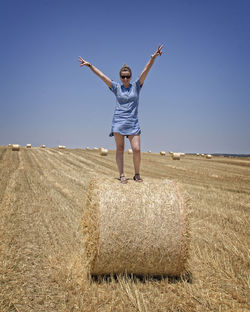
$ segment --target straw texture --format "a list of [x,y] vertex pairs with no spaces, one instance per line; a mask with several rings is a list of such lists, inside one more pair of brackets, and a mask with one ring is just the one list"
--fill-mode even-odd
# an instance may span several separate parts
[[166,155],[165,151],[160,151],[160,155],[165,156]]
[[124,273],[159,275],[164,274],[177,276],[184,272],[189,246],[188,209],[188,201],[181,190],[179,185],[170,180],[156,181],[151,180],[140,183],[129,183],[122,186],[117,180],[105,178],[92,178],[88,186],[86,203],[83,218],[84,241],[89,271],[92,274],[101,274]]

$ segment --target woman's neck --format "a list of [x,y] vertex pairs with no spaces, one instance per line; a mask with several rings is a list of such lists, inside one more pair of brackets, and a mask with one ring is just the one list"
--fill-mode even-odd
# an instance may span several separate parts
[[129,88],[130,87],[130,83],[126,84],[123,83],[124,88]]

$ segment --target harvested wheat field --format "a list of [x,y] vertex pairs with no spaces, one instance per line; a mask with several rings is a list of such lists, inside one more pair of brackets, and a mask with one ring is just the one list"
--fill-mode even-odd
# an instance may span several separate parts
[[[250,173],[250,159],[235,159],[216,156],[209,160],[188,155],[179,162],[174,162],[169,154],[162,158],[157,154],[143,153],[141,174],[145,182],[158,180],[159,186],[165,178],[179,183],[190,200],[191,209],[189,218],[190,236],[190,247],[186,273],[180,277],[166,276],[141,276],[123,275],[90,277],[88,274],[84,246],[83,215],[85,207],[87,186],[90,178],[96,177],[105,183],[105,178],[118,178],[114,151],[109,151],[107,156],[103,157],[94,151],[76,149],[22,148],[17,152],[5,147],[0,147],[0,312],[44,311],[48,312],[79,311],[103,312],[108,311],[144,312],[233,311],[249,311],[249,247]],[[134,188],[132,157],[125,152],[125,171],[130,180],[126,187]]]

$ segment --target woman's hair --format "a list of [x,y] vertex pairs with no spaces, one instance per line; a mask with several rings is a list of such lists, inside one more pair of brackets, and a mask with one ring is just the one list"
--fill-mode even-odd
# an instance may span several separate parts
[[129,71],[131,76],[132,76],[132,72],[130,68],[130,67],[125,64],[124,64],[120,70],[120,75],[121,77],[121,72],[124,71]]

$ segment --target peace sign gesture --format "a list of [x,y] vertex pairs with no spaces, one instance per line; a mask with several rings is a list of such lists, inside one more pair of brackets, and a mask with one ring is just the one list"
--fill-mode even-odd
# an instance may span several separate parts
[[163,52],[162,53],[163,44],[161,45],[159,45],[157,50],[153,55],[153,57],[155,57],[159,55],[161,56]]
[[86,60],[81,59],[83,58],[79,56],[78,61],[79,59],[80,65],[80,67],[84,66],[88,66],[89,68],[90,64],[91,63],[84,61]]

